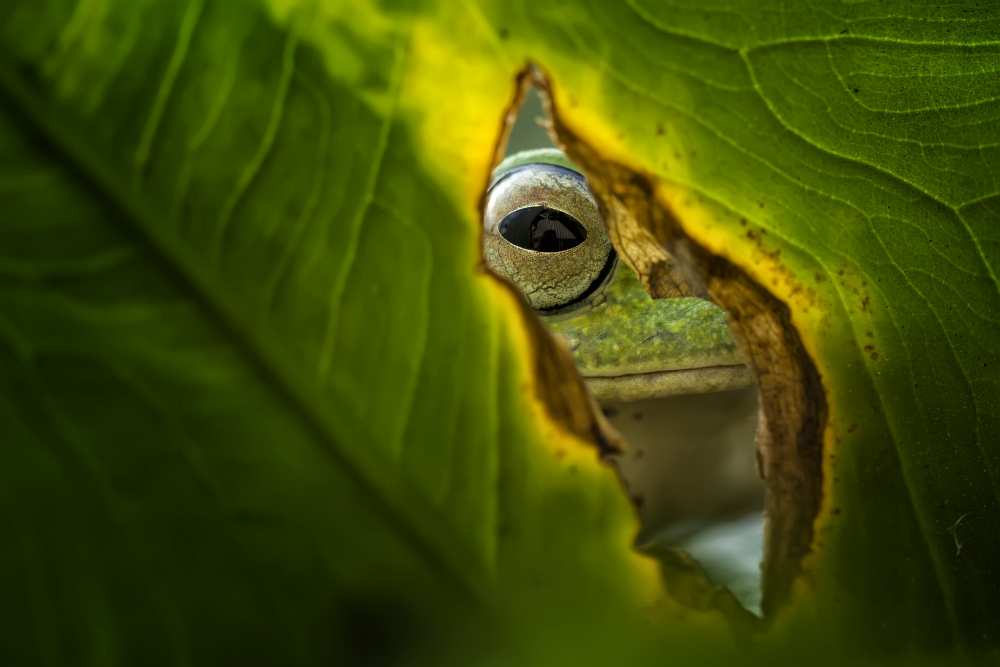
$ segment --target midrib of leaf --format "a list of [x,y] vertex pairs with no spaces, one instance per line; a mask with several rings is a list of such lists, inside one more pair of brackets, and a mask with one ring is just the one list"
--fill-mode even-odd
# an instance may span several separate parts
[[[67,158],[67,162],[82,183],[121,212],[131,226],[202,307],[209,319],[213,319],[246,361],[280,400],[287,402],[329,454],[335,458],[348,476],[368,492],[374,506],[423,559],[432,570],[462,598],[484,601],[488,598],[489,583],[467,564],[476,562],[469,548],[456,540],[440,511],[414,489],[407,479],[397,474],[382,482],[390,463],[373,454],[366,460],[349,452],[336,437],[337,428],[317,403],[272,350],[263,336],[247,333],[253,329],[226,300],[223,294],[174,239],[158,231],[161,227],[155,224],[156,216],[138,193],[123,185],[114,169],[110,168],[51,113],[49,107],[26,86],[8,54],[0,54],[0,93],[9,103],[7,112],[20,115],[25,123],[35,128],[48,145]],[[341,409],[347,409],[350,401],[332,396]],[[352,416],[353,424],[368,436],[362,421]],[[375,448],[359,446],[357,450],[371,452]],[[335,386],[327,390],[337,394]]]

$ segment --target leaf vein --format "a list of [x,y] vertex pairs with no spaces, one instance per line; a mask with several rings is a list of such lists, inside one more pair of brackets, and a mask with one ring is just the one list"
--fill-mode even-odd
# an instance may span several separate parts
[[188,4],[181,23],[174,48],[154,100],[152,109],[140,135],[140,140],[134,155],[134,165],[139,172],[143,172],[148,162],[153,142],[160,126],[168,102],[173,92],[178,75],[187,56],[192,38],[203,10],[203,0],[194,0]]

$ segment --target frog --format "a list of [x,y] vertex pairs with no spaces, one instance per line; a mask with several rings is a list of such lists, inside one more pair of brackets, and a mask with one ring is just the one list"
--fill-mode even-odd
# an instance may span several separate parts
[[626,402],[682,394],[708,393],[750,386],[754,378],[731,334],[725,312],[710,301],[695,297],[653,299],[632,267],[622,261],[610,241],[597,201],[581,171],[557,148],[544,148],[519,152],[505,159],[494,169],[487,194],[484,217],[484,255],[488,267],[516,285],[552,333],[565,341],[588,388],[599,402]]
[[[704,545],[705,536],[726,520],[733,520],[749,554],[761,548],[763,484],[758,474],[754,443],[758,406],[753,374],[731,333],[724,309],[697,296],[653,299],[634,268],[622,260],[611,241],[599,204],[582,171],[557,147],[520,151],[504,159],[492,172],[483,210],[483,257],[488,268],[514,285],[550,332],[568,346],[580,375],[611,426],[623,436],[627,448],[613,460],[636,504],[643,527],[638,540],[654,547],[656,542],[683,545],[709,561],[720,552],[724,570],[732,568],[733,529],[724,531],[724,539]],[[757,589],[757,560],[750,555],[739,579],[752,609]]]

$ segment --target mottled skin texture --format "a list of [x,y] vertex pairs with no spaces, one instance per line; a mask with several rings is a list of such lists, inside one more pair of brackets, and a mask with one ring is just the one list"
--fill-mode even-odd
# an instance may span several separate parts
[[565,337],[569,343],[580,372],[586,376],[618,376],[630,374],[738,364],[742,361],[727,327],[725,313],[713,304],[698,298],[651,299],[631,269],[623,263],[619,263],[612,281],[594,300],[594,305],[563,315],[544,319],[552,331]]
[[[619,261],[615,272],[605,287],[569,312],[553,315],[543,313],[543,320],[552,332],[565,338],[573,352],[578,368],[599,400],[633,400],[676,394],[703,393],[749,385],[753,381],[730,334],[724,312],[712,303],[696,298],[651,299],[630,267]],[[516,154],[506,159],[494,172],[493,182],[512,170],[532,164],[553,164],[574,168],[559,150],[541,149]],[[536,279],[548,283],[569,275],[559,261],[553,261],[547,274],[536,267],[518,273],[505,266],[500,269],[527,295],[536,292],[539,286],[531,283]],[[507,242],[492,234],[488,226],[486,244],[488,262],[492,247]]]
[[544,317],[550,330],[566,339],[572,350],[578,368],[598,400],[632,400],[676,394],[704,393],[746,386],[753,381],[729,332],[725,313],[713,304],[697,298],[652,299],[629,267],[620,262],[612,281],[593,301],[592,305],[561,317]]

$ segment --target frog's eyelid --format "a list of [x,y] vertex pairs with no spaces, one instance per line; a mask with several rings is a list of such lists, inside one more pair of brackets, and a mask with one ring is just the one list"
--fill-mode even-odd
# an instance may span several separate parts
[[543,169],[554,171],[572,176],[577,179],[586,186],[587,184],[586,178],[579,172],[568,167],[560,165],[545,163],[528,163],[511,168],[497,175],[495,171],[487,190],[487,196],[498,184],[512,175],[530,169],[532,170]]

